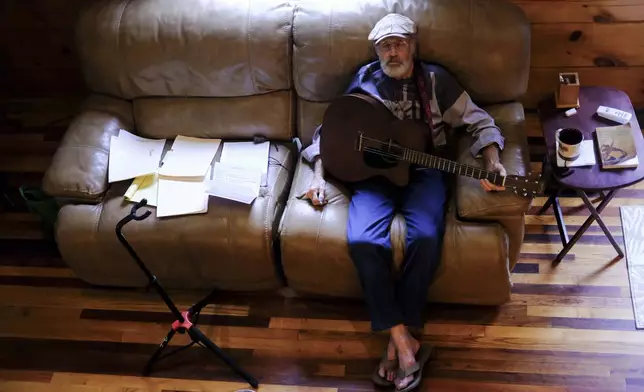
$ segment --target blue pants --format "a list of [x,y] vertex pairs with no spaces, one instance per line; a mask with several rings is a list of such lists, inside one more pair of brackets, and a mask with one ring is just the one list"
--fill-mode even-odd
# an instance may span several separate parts
[[[429,285],[440,261],[445,218],[446,186],[443,173],[432,169],[424,170],[412,170],[409,184],[405,187],[398,187],[381,178],[374,178],[350,185],[353,194],[350,205],[347,230],[349,251],[358,272],[370,313],[372,331],[383,331],[400,324],[419,329],[423,326],[423,314]],[[407,227],[405,259],[403,263],[400,278],[397,282],[392,279],[393,254],[391,245],[389,228],[396,211],[403,214]]]

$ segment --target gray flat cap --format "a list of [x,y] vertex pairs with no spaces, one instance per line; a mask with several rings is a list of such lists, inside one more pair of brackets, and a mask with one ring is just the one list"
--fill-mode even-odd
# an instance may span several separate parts
[[368,39],[375,42],[376,44],[383,39],[388,37],[395,36],[404,38],[411,34],[416,34],[416,24],[409,18],[400,14],[390,13],[378,21],[370,33]]

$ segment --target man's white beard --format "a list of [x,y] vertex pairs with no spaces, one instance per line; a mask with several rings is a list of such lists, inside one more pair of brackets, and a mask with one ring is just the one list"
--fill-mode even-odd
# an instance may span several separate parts
[[381,61],[381,67],[386,75],[392,78],[396,79],[400,79],[409,72],[412,62],[410,61],[405,61],[398,64],[391,65],[387,65],[385,61]]

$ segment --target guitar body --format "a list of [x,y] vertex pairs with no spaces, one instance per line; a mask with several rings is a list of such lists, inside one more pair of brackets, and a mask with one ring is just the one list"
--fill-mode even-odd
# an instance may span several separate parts
[[[378,100],[369,96],[360,94],[347,94],[333,101],[324,114],[321,131],[320,152],[325,171],[343,182],[355,182],[382,175],[396,185],[402,186],[408,184],[410,163],[395,157],[393,153],[388,157],[388,151],[393,151],[399,146],[423,152],[426,141],[426,124],[419,121],[399,120]],[[361,136],[382,141],[377,145],[359,146]],[[376,148],[379,153],[373,153]]]
[[449,173],[477,179],[484,179],[524,197],[530,197],[543,193],[545,186],[539,174],[526,176],[510,175],[502,176],[498,173],[473,165],[468,165],[429,154],[424,151],[427,145],[428,129],[424,122],[397,119],[384,104],[368,95],[358,94],[347,94],[333,101],[324,114],[320,142],[320,154],[326,173],[344,182],[356,182],[378,176],[386,178],[394,184],[400,186],[408,185],[411,163],[417,164],[422,167],[437,169]]

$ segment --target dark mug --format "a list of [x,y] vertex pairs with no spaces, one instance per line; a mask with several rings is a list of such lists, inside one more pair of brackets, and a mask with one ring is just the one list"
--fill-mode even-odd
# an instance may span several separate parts
[[581,150],[581,144],[584,140],[584,136],[582,132],[575,128],[563,128],[556,131],[556,137],[558,144],[558,152],[561,157],[567,160],[573,160],[579,157]]

